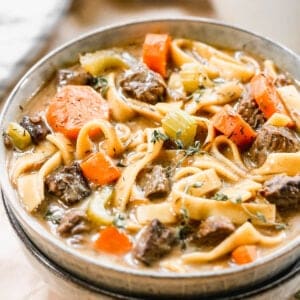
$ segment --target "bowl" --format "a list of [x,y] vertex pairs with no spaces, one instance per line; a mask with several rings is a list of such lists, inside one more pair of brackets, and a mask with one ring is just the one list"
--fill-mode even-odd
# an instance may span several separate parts
[[[252,263],[228,269],[213,270],[205,272],[196,272],[185,274],[164,274],[151,270],[134,270],[128,267],[115,265],[90,257],[71,248],[49,232],[34,218],[26,212],[18,199],[10,182],[6,166],[7,152],[2,143],[0,143],[0,158],[2,175],[0,179],[4,194],[14,215],[29,238],[43,253],[58,265],[82,279],[90,281],[102,288],[126,295],[141,297],[176,298],[181,299],[185,297],[204,296],[228,293],[245,287],[249,288],[281,272],[296,262],[300,255],[300,235],[271,254]],[[99,49],[142,40],[147,32],[168,32],[174,37],[181,37],[194,39],[218,46],[233,49],[242,49],[254,55],[271,59],[276,63],[279,68],[290,73],[296,79],[300,79],[300,58],[290,50],[268,39],[241,29],[210,20],[195,18],[168,18],[166,19],[144,20],[113,26],[105,27],[83,36],[51,52],[31,68],[24,76],[8,98],[0,118],[0,126],[2,130],[7,127],[8,122],[14,120],[19,111],[19,107],[36,93],[45,82],[47,82],[58,68],[75,63],[78,59],[78,53],[92,51]]]
[[[100,299],[103,300],[120,299],[125,300],[143,300],[139,297],[125,296],[112,291],[106,290],[92,283],[77,277],[53,262],[35,246],[25,233],[15,217],[7,203],[7,199],[2,194],[4,207],[11,225],[19,239],[24,253],[33,266],[37,269],[43,280],[49,284],[54,292],[67,300],[71,294],[73,300],[87,299],[92,300]],[[273,297],[281,299],[287,296],[287,290],[290,296],[297,293],[299,285],[300,265],[300,259],[295,264],[274,277],[272,277],[256,286],[249,289],[239,290],[228,295],[221,295],[205,298],[207,300],[211,299],[216,300],[235,300],[249,298],[254,299],[264,297],[264,299],[272,299]]]

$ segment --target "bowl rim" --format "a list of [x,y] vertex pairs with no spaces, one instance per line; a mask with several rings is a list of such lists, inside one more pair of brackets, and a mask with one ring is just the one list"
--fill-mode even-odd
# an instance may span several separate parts
[[[120,273],[142,277],[146,276],[150,278],[161,278],[173,280],[184,278],[199,278],[203,277],[208,278],[213,278],[240,273],[258,266],[263,265],[275,259],[285,256],[296,248],[300,246],[300,236],[295,238],[273,252],[251,263],[239,266],[230,267],[223,269],[204,271],[195,271],[184,273],[175,273],[167,272],[167,273],[151,270],[141,270],[135,269],[129,266],[119,266],[102,261],[97,257],[92,257],[86,254],[81,254],[81,252],[69,246],[47,230],[25,210],[18,197],[7,176],[0,176],[0,182],[5,196],[11,204],[13,210],[20,219],[45,240],[49,243],[62,250],[65,255],[69,255],[91,265]],[[285,46],[269,38],[248,30],[243,29],[237,26],[231,25],[224,22],[208,18],[181,16],[183,17],[134,18],[132,21],[115,23],[111,25],[101,26],[96,29],[80,35],[76,38],[74,38],[51,51],[40,59],[23,75],[7,98],[0,115],[0,126],[2,130],[6,114],[15,96],[24,85],[28,84],[27,78],[52,57],[70,47],[75,43],[106,31],[115,30],[123,27],[155,22],[193,22],[224,27],[237,31],[243,32],[252,36],[270,43],[274,46],[279,48],[300,62],[300,57],[296,53]],[[3,159],[1,166],[7,174],[6,161]],[[5,150],[0,156],[5,157]],[[18,201],[11,201],[14,197]]]

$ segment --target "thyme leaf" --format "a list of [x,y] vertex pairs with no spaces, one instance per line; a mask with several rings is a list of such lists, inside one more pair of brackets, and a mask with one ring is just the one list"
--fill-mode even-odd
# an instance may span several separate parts
[[118,228],[122,229],[125,228],[125,215],[121,213],[117,213],[114,218],[113,221],[113,225]]
[[187,209],[184,207],[183,206],[180,210],[182,220],[177,228],[176,232],[176,236],[179,241],[180,245],[182,250],[186,249],[186,241],[185,241],[192,230],[191,226],[189,224],[189,215]]
[[230,201],[235,204],[239,204],[242,203],[242,198],[240,197],[235,198],[237,199],[231,199]]
[[91,81],[91,85],[95,90],[100,91],[101,95],[104,96],[106,95],[108,88],[108,82],[106,78],[102,76],[97,76],[99,77],[93,77],[93,79]]
[[63,209],[62,209],[58,207],[49,207],[44,216],[44,218],[45,220],[50,222],[54,224],[60,224],[61,220],[62,220],[63,214],[64,213]]
[[276,223],[275,225],[275,229],[278,230],[283,230],[287,228],[287,225],[283,223]]
[[266,223],[267,221],[265,215],[264,216],[261,212],[257,212],[256,214],[257,220],[258,218],[261,222]]
[[202,182],[197,182],[193,183],[192,187],[194,188],[198,188],[202,187],[204,183]]
[[191,156],[199,152],[200,150],[201,145],[200,141],[195,141],[194,145],[188,147],[185,151],[185,156]]
[[214,200],[219,201],[227,201],[229,199],[228,196],[222,193],[216,193],[213,197]]
[[161,140],[163,141],[167,141],[169,138],[168,136],[160,131],[155,129],[152,134],[151,138],[151,142],[155,144],[157,142]]

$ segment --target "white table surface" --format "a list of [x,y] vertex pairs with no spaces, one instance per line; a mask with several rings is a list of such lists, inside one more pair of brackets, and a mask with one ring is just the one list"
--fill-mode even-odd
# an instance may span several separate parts
[[[55,27],[46,41],[45,49],[36,54],[35,60],[44,53],[73,38],[96,27],[128,20],[139,17],[178,16],[186,15],[208,17],[218,19],[265,35],[286,45],[300,54],[300,36],[299,32],[300,22],[300,0],[294,0],[206,0],[183,0],[179,1],[163,0],[74,0],[71,8]],[[63,300],[70,299],[71,295],[60,297],[50,290],[50,286],[43,282],[38,272],[33,269],[22,252],[18,240],[10,226],[4,212],[2,204],[0,204],[0,299],[21,300],[25,299],[38,300]],[[256,299],[293,299],[293,290],[300,285],[300,275],[292,286],[279,287],[274,293],[255,298]],[[0,75],[1,73],[1,63],[7,54],[5,51],[10,51],[9,44],[9,36],[7,33],[5,37],[7,45],[3,47],[0,40]],[[4,9],[6,5],[0,4],[0,27],[5,21],[5,13],[10,14]],[[24,72],[25,68],[14,75],[11,79],[11,83],[16,81]],[[14,32],[13,38],[15,42],[22,36],[22,32]],[[43,1],[38,1],[38,5],[42,5]],[[2,94],[8,93],[7,89]]]

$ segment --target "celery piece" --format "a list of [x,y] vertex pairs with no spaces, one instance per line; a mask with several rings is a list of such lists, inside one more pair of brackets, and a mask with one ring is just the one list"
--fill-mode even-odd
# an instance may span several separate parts
[[191,93],[195,91],[199,86],[199,72],[198,72],[195,70],[184,70],[184,69],[180,71],[180,75],[181,81],[184,87],[184,90],[189,93]]
[[13,145],[22,150],[24,149],[31,144],[31,137],[28,131],[22,127],[22,126],[15,122],[10,122],[8,125],[6,134],[11,138]]
[[108,225],[112,224],[113,220],[113,216],[107,211],[106,207],[111,199],[112,199],[113,189],[113,188],[109,186],[105,186],[101,191],[97,191],[93,193],[90,197],[88,206],[87,211],[87,215],[88,219],[94,223],[99,226],[102,225]]
[[114,51],[110,50],[102,50],[92,53],[87,53],[83,55],[80,56],[80,63],[83,68],[87,71],[94,76],[98,76],[104,73],[107,69],[118,68],[128,68],[128,64],[124,61],[120,54]]
[[195,137],[197,128],[197,124],[194,118],[184,111],[179,109],[171,111],[162,119],[162,126],[166,134],[172,139],[176,141],[180,140],[183,144],[185,148],[189,146],[194,142]]
[[199,64],[193,63],[186,63],[181,66],[181,71],[179,72],[181,81],[185,91],[188,93],[192,93],[196,91],[199,87],[212,87],[213,85],[206,72]]

